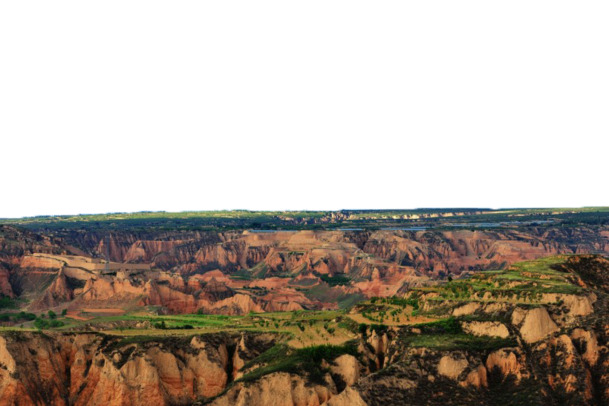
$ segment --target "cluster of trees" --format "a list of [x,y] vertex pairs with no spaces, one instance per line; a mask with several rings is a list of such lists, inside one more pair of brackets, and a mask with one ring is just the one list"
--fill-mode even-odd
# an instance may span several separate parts
[[154,323],[153,326],[157,329],[193,329],[195,328],[191,325],[187,324],[180,326],[167,326],[167,325],[163,319],[162,321]]
[[[46,315],[44,313],[39,316],[41,317],[36,317],[34,321],[34,326],[38,329],[55,328],[64,326],[66,324],[62,321],[57,319],[57,315],[53,310],[49,310]],[[65,316],[67,313],[67,309],[63,309],[60,315]]]
[[36,319],[36,315],[32,313],[27,313],[22,311],[18,313],[8,313],[0,314],[0,322],[11,322],[9,321],[16,322],[31,321],[35,319]]
[[[35,328],[41,329],[60,327],[66,324],[63,321],[59,320],[57,315],[54,311],[50,310],[45,314],[44,312],[38,316],[35,314],[22,311],[18,313],[8,313],[0,314],[0,322],[5,322],[20,323],[32,321]],[[67,309],[63,309],[60,316],[65,316],[67,313]]]
[[16,308],[17,306],[15,300],[10,297],[4,295],[0,295],[0,308]]

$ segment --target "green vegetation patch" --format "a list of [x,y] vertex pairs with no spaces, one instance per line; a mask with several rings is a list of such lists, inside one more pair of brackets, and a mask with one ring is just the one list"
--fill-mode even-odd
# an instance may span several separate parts
[[34,325],[37,329],[41,329],[56,328],[64,326],[64,322],[59,320],[53,319],[48,320],[43,318],[36,318],[34,321]]
[[243,369],[248,369],[259,364],[258,368],[240,378],[239,381],[251,381],[256,380],[266,375],[276,372],[285,372],[304,375],[307,375],[312,382],[323,382],[323,375],[328,372],[321,364],[323,360],[330,362],[343,354],[358,355],[356,341],[351,341],[341,345],[323,345],[307,347],[300,349],[294,349],[284,344],[280,344],[276,345],[245,365]]
[[0,322],[18,322],[31,321],[36,319],[36,315],[32,313],[27,313],[22,311],[18,313],[4,313],[0,314]]
[[423,334],[459,334],[463,333],[461,326],[458,320],[453,317],[449,317],[449,318],[427,323],[420,323],[413,326],[421,330]]
[[[563,255],[516,263],[507,269],[501,270],[481,271],[468,278],[428,286],[413,288],[406,299],[412,301],[420,301],[424,294],[428,296],[423,299],[433,305],[424,313],[428,315],[437,315],[448,312],[454,305],[470,302],[506,302],[522,304],[536,304],[543,303],[543,294],[579,294],[583,293],[583,288],[572,282],[572,274],[566,273],[559,267],[570,257]],[[433,293],[437,295],[429,295]]]
[[423,347],[441,350],[495,350],[500,348],[516,346],[517,344],[516,340],[510,337],[506,338],[481,337],[465,334],[462,329],[458,318],[450,317],[449,318],[427,323],[414,324],[413,328],[420,330],[419,334],[415,333],[410,330],[401,336],[401,340],[404,345],[412,347]]
[[331,276],[324,274],[318,274],[319,278],[324,282],[331,286],[338,286],[347,285],[350,283],[351,279],[348,277],[344,275],[339,274],[332,276]]
[[340,309],[345,309],[365,299],[364,295],[360,293],[346,293],[339,288],[329,286],[329,285],[320,284],[306,290],[305,295],[307,298],[324,302],[336,302]]
[[0,309],[14,309],[18,307],[18,305],[17,301],[13,299],[8,296],[0,295]]
[[439,350],[460,350],[483,351],[493,351],[501,348],[518,346],[515,338],[510,337],[506,338],[480,337],[464,334],[413,334],[401,338],[402,343],[406,346],[415,347],[422,347]]

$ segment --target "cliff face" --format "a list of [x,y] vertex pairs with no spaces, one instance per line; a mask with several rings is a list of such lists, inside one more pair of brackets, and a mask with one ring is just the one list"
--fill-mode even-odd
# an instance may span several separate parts
[[[530,228],[525,231],[508,230],[486,231],[376,231],[184,232],[174,231],[152,232],[114,232],[107,235],[84,232],[70,232],[59,238],[51,238],[3,225],[0,235],[0,295],[29,299],[31,311],[69,305],[70,309],[98,307],[129,308],[140,306],[159,306],[172,313],[203,311],[210,313],[244,314],[250,311],[268,311],[336,308],[365,297],[394,295],[432,279],[444,279],[479,270],[504,268],[514,262],[563,253],[609,252],[609,232],[598,228]],[[107,267],[103,258],[107,252],[113,261]]]
[[[521,265],[510,271],[476,277],[462,285],[457,284],[413,292],[410,298],[417,298],[421,311],[451,317],[448,324],[435,323],[400,327],[380,336],[373,334],[369,339],[368,357],[373,368],[383,368],[360,379],[351,389],[368,405],[396,404],[417,405],[505,404],[510,405],[604,405],[609,403],[609,298],[608,281],[609,260],[593,256],[576,256],[560,262],[545,260]],[[460,294],[462,288],[469,290],[467,295]]]
[[484,348],[488,342],[467,350],[439,350],[432,347],[411,348],[403,346],[401,339],[403,332],[390,333],[384,369],[361,378],[352,388],[355,397],[370,405],[402,404],[407,405],[443,405],[485,404],[530,405],[605,405],[609,400],[609,366],[607,332],[602,326],[570,327],[563,334],[557,330],[550,331],[542,338],[528,344],[523,341],[500,349]]
[[251,268],[260,263],[266,264],[271,272],[279,273],[304,267],[323,273],[343,273],[366,266],[356,258],[358,254],[365,253],[390,264],[412,267],[428,275],[437,276],[440,272],[458,274],[464,271],[500,267],[518,261],[565,253],[609,253],[609,236],[599,228],[576,227],[572,228],[531,228],[521,230],[472,231],[468,230],[444,231],[337,231],[255,232],[166,232],[155,234],[119,232],[103,235],[74,233],[64,236],[67,242],[93,255],[105,254],[107,243],[111,259],[118,262],[146,262],[162,269],[187,274],[219,269],[229,273],[236,270]]
[[156,338],[137,340],[114,338],[91,334],[51,334],[13,333],[0,336],[0,405],[186,405],[190,404],[235,405],[379,405],[394,404],[417,405],[509,404],[546,405],[604,405],[609,399],[609,364],[606,335],[593,329],[575,328],[568,332],[545,338],[530,346],[524,344],[497,349],[443,350],[404,347],[401,343],[401,332],[393,332],[361,338],[359,357],[344,355],[328,363],[327,372],[320,381],[312,382],[306,374],[274,372],[255,380],[233,381],[245,364],[272,346],[273,336],[245,335],[241,337],[219,335],[164,339]]
[[61,244],[60,240],[9,226],[1,225],[0,230],[0,294],[11,298],[26,294],[36,286],[47,284],[54,279],[59,267],[55,266],[54,270],[49,272],[49,264],[44,264],[32,263],[30,267],[31,272],[26,281],[19,276],[23,258],[35,253],[58,254],[65,254],[69,251]]
[[92,334],[55,334],[13,333],[0,336],[0,405],[187,405],[199,400],[218,395],[232,379],[235,360],[247,361],[269,348],[274,342],[274,336],[250,334],[242,336],[233,336],[222,334],[176,338],[122,338]]
[[0,295],[11,297],[11,298],[15,296],[10,281],[10,274],[8,270],[0,264]]
[[20,229],[10,226],[0,225],[0,264],[10,270],[19,265],[24,255],[32,254],[37,252],[41,253],[56,254],[65,254],[67,250],[58,239]]
[[330,406],[401,404],[408,405],[462,405],[471,404],[544,405],[605,405],[609,399],[609,362],[606,357],[606,334],[601,337],[592,329],[575,328],[567,334],[560,334],[542,340],[531,346],[521,344],[498,349],[474,348],[467,350],[439,350],[432,348],[407,348],[401,342],[399,333],[392,332],[362,340],[360,357],[343,356],[329,363],[328,372],[321,382],[312,382],[304,375],[282,372],[272,373],[252,382],[237,382],[210,404],[217,405],[297,405],[322,404]]

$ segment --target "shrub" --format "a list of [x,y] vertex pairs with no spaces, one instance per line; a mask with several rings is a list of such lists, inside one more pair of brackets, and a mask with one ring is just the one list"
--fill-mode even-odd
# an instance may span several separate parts
[[431,334],[459,334],[463,332],[460,323],[453,317],[449,317],[449,318],[428,323],[417,324],[416,327],[420,328],[424,333]]
[[15,320],[22,320],[31,321],[36,319],[36,315],[32,313],[27,313],[23,311],[19,312],[15,317],[14,316]]
[[371,331],[375,331],[378,335],[380,335],[388,331],[388,326],[383,324],[373,324],[369,327]]
[[7,296],[1,295],[0,296],[0,308],[17,308],[17,304],[14,299],[11,298]]
[[154,327],[157,329],[167,329],[167,328],[166,324],[164,320],[160,321],[162,322],[158,322],[154,323]]

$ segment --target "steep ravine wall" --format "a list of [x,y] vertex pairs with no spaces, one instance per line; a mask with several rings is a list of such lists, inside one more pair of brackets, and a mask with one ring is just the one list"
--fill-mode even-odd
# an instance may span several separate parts
[[[609,253],[609,233],[598,227],[548,228],[531,227],[524,230],[501,230],[405,231],[306,231],[263,233],[237,231],[223,232],[180,232],[176,231],[144,232],[117,231],[105,234],[93,232],[67,232],[63,237],[66,243],[79,248],[92,255],[104,255],[107,251],[114,262],[149,262],[162,269],[175,271],[184,274],[196,273],[214,269],[231,272],[264,262],[275,270],[294,269],[307,263],[311,265],[320,259],[310,255],[312,250],[331,247],[335,251],[342,251],[345,258],[328,256],[327,267],[330,272],[348,272],[353,268],[352,257],[360,253],[371,255],[391,264],[413,267],[418,271],[433,277],[445,273],[458,274],[465,271],[503,267],[514,262],[558,254],[589,253]],[[282,254],[287,251],[292,253],[303,252],[300,257]]]
[[250,334],[244,335],[214,334],[181,338],[143,337],[122,338],[98,334],[38,333],[13,332],[0,335],[0,405],[186,405],[218,395],[233,378],[233,370],[272,346],[276,336],[264,334]]

